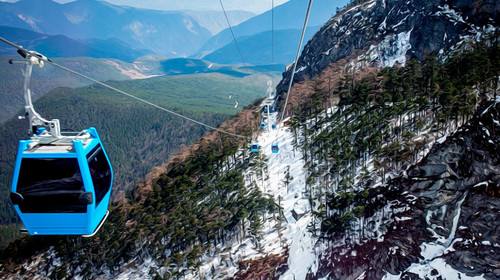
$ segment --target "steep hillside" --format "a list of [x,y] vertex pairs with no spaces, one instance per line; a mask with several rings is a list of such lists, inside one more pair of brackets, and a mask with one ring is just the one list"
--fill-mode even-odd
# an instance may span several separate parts
[[[117,200],[122,197],[155,166],[163,162],[183,145],[188,145],[203,135],[204,129],[138,103],[97,86],[90,86],[76,89],[57,88],[38,100],[35,105],[43,115],[60,118],[63,129],[81,130],[89,126],[96,127],[104,140],[114,166],[116,182],[114,196]],[[240,111],[242,107],[265,95],[265,86],[269,76],[253,75],[242,78],[234,78],[218,74],[202,74],[171,77],[163,77],[132,81],[112,82],[119,88],[125,89],[155,103],[215,125]],[[2,200],[0,208],[0,224],[16,222],[7,194],[18,140],[26,137],[26,122],[12,119],[0,127],[0,196]]]
[[[292,0],[274,8],[274,20],[275,30],[279,30],[300,29],[302,26],[305,10],[307,6],[307,2],[299,0]],[[239,38],[254,35],[265,32],[270,31],[272,22],[272,11],[267,11],[237,25],[232,24],[235,35]],[[311,14],[311,19],[310,26],[321,26],[339,9],[345,5],[350,1],[344,0],[340,1],[318,0],[313,7]],[[227,28],[208,40],[198,52],[197,56],[201,57],[213,52],[229,44],[232,40],[230,30]],[[293,40],[286,41],[287,44],[291,45],[291,49],[295,48],[297,39],[293,37]],[[267,64],[272,63],[269,60]],[[269,40],[269,45],[272,40]]]
[[[398,64],[403,64],[410,58],[424,59],[426,55],[436,54],[440,60],[445,59],[449,53],[466,47],[469,43],[495,37],[498,28],[500,5],[494,1],[464,1],[460,0],[448,1],[435,0],[429,1],[370,0],[358,5],[353,5],[329,20],[305,47],[299,62],[295,81],[316,77],[326,78],[320,75],[326,73],[334,67],[333,63],[349,63],[351,70],[358,70],[369,66],[382,67],[390,67]],[[290,75],[288,70],[279,89],[281,92],[285,91]]]
[[[415,65],[381,73],[352,84],[352,78],[325,98],[324,91],[317,91],[308,107],[304,106],[290,122],[290,126],[270,133],[261,133],[258,140],[263,146],[262,155],[249,155],[243,143],[212,132],[154,171],[147,182],[136,190],[133,201],[113,206],[109,221],[95,239],[26,237],[5,250],[0,269],[0,275],[8,279],[17,274],[23,277],[90,278],[98,277],[122,279],[141,278],[227,278],[246,279],[288,277],[299,279],[344,278],[380,279],[386,277],[440,276],[450,278],[483,275],[488,279],[499,277],[493,269],[498,254],[496,245],[498,234],[483,227],[499,209],[496,201],[499,171],[497,153],[500,140],[497,136],[500,98],[492,102],[491,77],[498,69],[482,72],[485,68],[469,57],[482,58],[491,62],[499,50],[467,53],[425,75],[416,87],[404,74],[416,74]],[[477,96],[485,102],[477,109],[473,106],[459,114],[446,106],[446,99],[434,100],[432,91],[421,90],[434,84],[425,82],[435,76],[444,77],[435,83],[448,83],[462,89],[467,96]],[[224,124],[222,128],[249,135],[257,125],[256,108],[250,108]],[[468,70],[479,74],[462,84],[452,75],[453,69],[465,65],[474,65]],[[398,96],[391,92],[396,81],[411,89]],[[280,143],[280,155],[272,155],[270,147],[275,140]],[[488,246],[493,252],[478,253],[481,246]],[[456,98],[460,91],[454,91],[449,97]],[[485,207],[479,214],[473,207]],[[470,104],[476,104],[477,99],[467,99]],[[477,200],[489,202],[479,206]],[[339,101],[333,108],[331,100]],[[387,258],[387,251],[395,257]]]
[[320,254],[316,273],[312,272],[311,279],[324,277],[338,279],[363,276],[367,279],[498,279],[500,275],[496,267],[500,260],[498,216],[500,209],[499,197],[500,193],[500,170],[498,149],[500,145],[498,120],[500,116],[500,98],[480,108],[474,118],[451,136],[440,138],[422,161],[406,170],[404,175],[390,180],[385,184],[374,186],[366,193],[348,188],[327,202],[331,212],[321,225],[322,234],[334,245]]
[[[198,273],[209,278],[222,278],[235,275],[236,279],[279,277],[283,279],[374,279],[408,277],[417,272],[422,277],[408,279],[456,279],[460,276],[485,274],[487,279],[498,277],[494,269],[498,247],[484,253],[487,259],[481,262],[481,254],[471,255],[481,247],[476,243],[465,248],[448,246],[464,241],[454,237],[456,228],[474,227],[469,219],[457,223],[460,216],[461,191],[472,190],[478,183],[489,182],[488,201],[495,201],[498,189],[499,165],[495,151],[500,143],[497,136],[500,99],[494,95],[499,71],[499,49],[483,49],[479,47],[474,51],[455,56],[442,66],[432,59],[421,63],[413,60],[404,68],[374,72],[361,79],[347,77],[328,90],[316,84],[311,97],[303,99],[287,126],[277,131],[263,132],[257,140],[262,144],[263,157],[251,161],[255,167],[245,169],[247,186],[257,185],[262,192],[274,198],[281,208],[281,218],[263,217],[259,238],[251,236],[222,244],[214,254],[207,254]],[[485,244],[494,244],[499,236],[495,231],[484,230]],[[483,215],[476,212],[478,219],[491,220],[491,213],[499,210],[494,202]],[[463,264],[465,256],[470,256],[478,266],[466,269]],[[272,143],[280,143],[280,155],[271,154]],[[473,201],[487,198],[480,193],[468,197]],[[455,70],[469,67],[458,77]],[[452,250],[460,252],[450,261]],[[428,234],[428,227],[439,235]],[[495,152],[493,157],[483,156]],[[435,263],[426,265],[436,257]],[[424,205],[415,204],[416,199]]]
[[170,12],[140,9],[119,6],[110,4],[104,1],[90,0],[76,0],[62,5],[51,0],[22,0],[14,3],[8,3],[0,2],[0,25],[4,25],[32,30],[36,32],[53,35],[64,35],[74,39],[106,39],[113,38],[121,40],[137,49],[148,49],[166,56],[183,56],[191,54],[199,48],[211,35],[209,31],[201,26],[197,21],[190,16],[182,12]]

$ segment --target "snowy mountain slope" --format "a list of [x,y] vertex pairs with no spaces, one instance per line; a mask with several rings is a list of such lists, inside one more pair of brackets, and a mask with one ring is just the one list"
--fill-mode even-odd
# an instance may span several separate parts
[[[497,201],[500,170],[498,163],[498,140],[500,104],[499,100],[479,109],[477,115],[466,125],[455,132],[461,125],[448,124],[446,129],[437,133],[425,129],[413,139],[426,139],[425,148],[411,161],[419,163],[406,171],[397,165],[393,165],[394,171],[383,171],[389,180],[385,185],[372,176],[370,188],[364,190],[362,181],[355,179],[353,187],[357,193],[368,198],[365,211],[359,220],[354,220],[347,232],[327,235],[313,229],[320,216],[312,215],[328,202],[315,196],[311,204],[309,189],[317,186],[306,184],[314,161],[305,162],[302,150],[305,143],[303,136],[299,136],[299,143],[293,143],[294,134],[283,127],[276,135],[263,133],[259,140],[263,143],[264,153],[269,159],[264,167],[263,179],[256,178],[255,183],[279,200],[285,217],[281,222],[282,228],[288,228],[289,232],[279,232],[279,239],[276,235],[276,223],[264,226],[260,243],[253,248],[262,248],[258,254],[239,255],[241,242],[231,246],[238,257],[233,259],[245,262],[252,260],[256,266],[246,268],[258,270],[259,258],[265,259],[272,254],[279,254],[288,262],[275,264],[274,271],[280,271],[280,279],[307,279],[331,279],[416,279],[416,274],[422,279],[494,279],[499,276],[495,264],[498,260],[497,240],[499,235],[497,227],[487,228],[488,221],[492,222],[500,206]],[[272,140],[282,144],[281,154],[277,156],[269,153]],[[288,188],[284,187],[288,170],[293,177]],[[367,168],[375,177],[380,170],[372,166]],[[285,245],[280,251],[275,248],[278,239]],[[401,127],[411,123],[412,118],[408,117],[405,124],[395,124]],[[328,128],[332,123],[324,123],[320,127]],[[335,114],[335,110],[330,110],[326,116]],[[471,225],[473,214],[477,222]],[[469,228],[478,228],[471,233]],[[297,222],[293,216],[301,217]],[[248,243],[243,250],[248,251]],[[215,265],[216,271],[222,271]]]
[[[271,267],[264,278],[279,275],[278,271],[285,271],[283,277],[291,279],[294,275],[300,279],[304,279],[310,269],[317,265],[314,254],[313,255],[315,242],[307,228],[312,218],[307,197],[304,196],[306,180],[302,153],[293,144],[293,136],[290,128],[284,127],[278,130],[262,133],[257,140],[262,146],[262,154],[252,159],[251,167],[246,169],[245,184],[249,187],[256,185],[264,195],[271,197],[282,208],[279,214],[270,215],[262,217],[262,228],[253,234],[242,238],[237,238],[220,247],[210,255],[203,259],[203,264],[197,273],[186,278],[221,279],[232,277],[239,278],[240,270],[238,264],[248,262],[249,279],[255,279],[257,267],[252,260],[274,256],[282,256],[282,261]],[[272,143],[280,143],[280,153],[276,155],[271,152]],[[286,264],[287,259],[289,264],[285,267],[277,268],[277,266]]]
[[[329,24],[346,17],[338,26],[327,25],[310,41],[301,58],[299,81],[306,81],[295,85],[293,115],[275,131],[256,131],[260,117],[256,107],[249,108],[223,127],[246,135],[263,146],[260,155],[248,153],[247,144],[212,133],[167,164],[156,169],[150,183],[139,187],[130,204],[114,206],[109,222],[97,238],[82,243],[80,239],[51,240],[26,238],[11,246],[0,268],[0,276],[8,279],[42,277],[78,278],[255,279],[415,279],[498,278],[498,205],[499,151],[498,47],[490,37],[470,46],[470,50],[448,47],[440,54],[439,48],[434,48],[434,56],[420,60],[418,55],[411,59],[413,31],[406,30],[379,38],[375,30],[385,21],[388,31],[404,27],[399,22],[406,17],[405,8],[416,15],[436,8],[437,1],[366,1],[339,13]],[[488,21],[489,2],[458,1],[454,7]],[[434,22],[428,17],[411,28],[439,27],[441,22],[449,22],[451,13],[446,10],[446,16],[439,14]],[[376,60],[366,60],[370,44],[375,44]],[[280,154],[272,154],[270,147],[274,141],[280,145]],[[467,29],[460,29],[461,34],[453,37],[468,36]],[[380,69],[386,62],[395,67]],[[286,85],[286,73],[279,90]],[[397,43],[408,39],[411,45]],[[395,63],[404,58],[405,66]]]
[[[299,110],[309,110],[309,120],[302,120],[294,149],[303,153],[293,161],[294,174],[307,177],[296,196],[308,196],[307,203],[290,210],[285,202],[284,213],[301,212],[307,219],[307,229],[297,227],[295,234],[287,237],[280,235],[280,241],[289,245],[278,252],[271,246],[265,246],[261,254],[238,255],[238,260],[246,264],[245,271],[271,271],[283,278],[312,279],[395,279],[416,277],[436,279],[476,278],[481,274],[487,279],[499,277],[494,270],[494,249],[488,254],[486,263],[474,259],[481,267],[471,266],[467,268],[447,259],[456,242],[455,238],[462,206],[467,197],[451,193],[454,189],[445,182],[433,182],[434,189],[445,186],[443,199],[415,210],[416,201],[425,200],[429,192],[411,193],[397,183],[408,176],[409,168],[428,155],[438,157],[433,163],[423,167],[447,178],[447,172],[456,175],[452,167],[445,167],[436,153],[437,147],[467,122],[477,106],[476,101],[458,106],[457,110],[468,108],[467,116],[444,120],[440,115],[455,101],[442,99],[441,108],[422,104],[412,104],[414,95],[403,92],[402,107],[393,102],[398,99],[398,90],[386,93],[382,89],[363,84],[365,73],[358,79],[352,71],[370,67],[390,67],[407,64],[412,58],[423,62],[420,66],[414,61],[402,71],[405,82],[393,82],[404,91],[414,91],[412,83],[419,84],[422,75],[412,70],[436,67],[427,55],[434,54],[440,63],[480,42],[493,42],[491,35],[496,33],[494,11],[490,10],[492,18],[476,15],[467,23],[459,20],[456,13],[447,5],[437,7],[416,1],[367,2],[350,8],[331,20],[307,45],[299,61],[299,79],[306,79],[306,83],[295,87],[296,96],[301,94],[306,86],[319,99],[298,96]],[[279,191],[272,174],[278,169],[282,178],[288,161],[282,161],[280,166],[273,165],[272,157],[261,169],[269,177],[260,181],[261,189]],[[382,102],[370,96],[365,107],[353,106],[355,102],[360,102],[354,94],[382,94],[394,94],[383,106],[393,107],[396,111],[372,114]],[[358,38],[354,34],[362,32],[377,39],[378,33],[364,30],[381,24],[386,32],[379,43],[366,48],[351,40],[357,40],[362,44],[374,40]],[[330,65],[342,58],[347,73],[331,71],[331,75],[343,76],[332,84],[323,76]],[[375,9],[376,5],[382,5],[385,10],[379,23],[373,24],[374,14],[366,17],[365,26],[361,26],[361,13]],[[412,39],[415,34],[425,35],[429,28],[449,33],[442,42],[433,37]],[[491,98],[471,92],[477,82],[489,84],[485,76],[463,89],[478,98],[479,104]],[[339,106],[328,109],[328,114],[314,113],[314,103],[335,104]],[[277,253],[286,263],[274,263],[274,269],[264,267],[263,262]],[[482,9],[457,3],[464,15],[469,15]],[[261,238],[267,245],[274,234],[268,225]],[[308,237],[302,240],[302,250],[293,249],[294,236]],[[339,82],[353,81],[335,91],[329,101],[320,95],[331,95],[331,88],[339,87]],[[439,212],[445,224],[435,225],[429,218]],[[339,134],[349,141],[332,145],[332,135]],[[487,178],[495,178],[500,171],[496,165],[488,170]],[[472,187],[471,182],[478,178],[459,179],[458,185]],[[278,89],[284,90],[290,73],[286,73]],[[380,84],[389,83],[382,78],[369,83]],[[290,227],[294,223],[286,219],[281,226]],[[433,237],[426,232],[426,227],[438,233]],[[472,139],[479,136],[468,130],[468,136]],[[494,139],[487,139],[497,148],[499,142]],[[237,252],[239,242],[229,247]],[[356,150],[358,145],[365,148],[368,143],[368,150]],[[401,29],[406,21],[414,25],[406,25],[407,30]],[[465,258],[471,254],[466,253],[454,258]],[[475,195],[470,200],[479,200],[481,195]],[[369,147],[380,140],[379,147]],[[400,259],[390,257],[396,254],[402,255]],[[477,125],[477,116],[470,125]],[[497,206],[493,205],[490,213],[494,213]],[[467,73],[458,73],[466,79]],[[420,12],[421,17],[411,18]],[[454,69],[464,67],[459,63]],[[361,78],[359,88],[354,88]],[[486,8],[492,3],[483,3]],[[342,44],[352,49],[343,49]],[[350,144],[355,149],[346,149]],[[485,214],[487,220],[492,214]],[[388,76],[394,75],[389,69]],[[340,92],[341,98],[334,97]]]
[[[491,219],[500,208],[495,197],[482,194],[489,183],[494,190],[500,172],[496,154],[490,160],[481,157],[471,163],[469,155],[457,156],[467,150],[476,155],[487,153],[494,154],[500,139],[491,136],[489,131],[499,131],[498,116],[500,102],[488,104],[488,109],[479,109],[480,114],[472,119],[469,124],[455,132],[462,124],[451,124],[438,133],[425,129],[413,138],[426,139],[425,148],[411,161],[420,163],[406,171],[395,165],[393,171],[386,171],[385,177],[390,178],[387,184],[380,184],[374,176],[368,198],[374,199],[365,207],[372,207],[373,212],[354,224],[347,233],[324,239],[320,238],[322,232],[313,230],[319,218],[314,214],[324,201],[311,202],[310,189],[314,187],[307,183],[312,162],[306,162],[303,147],[306,141],[289,127],[283,127],[275,131],[261,133],[258,140],[262,145],[262,156],[253,158],[254,164],[246,170],[246,182],[248,186],[257,185],[263,193],[273,197],[281,207],[281,217],[264,216],[262,229],[256,234],[239,237],[227,242],[203,258],[203,264],[196,273],[188,275],[187,279],[224,279],[228,277],[239,279],[273,278],[290,279],[396,279],[417,275],[431,279],[486,279],[467,275],[482,274],[476,269],[460,265],[461,261],[450,261],[465,255],[473,259],[476,265],[481,265],[487,279],[496,277],[493,270],[498,249],[494,247],[498,234],[495,229],[491,230],[484,228],[483,219]],[[460,217],[478,212],[464,208],[483,200],[488,201],[485,206],[487,210],[477,223],[484,231],[464,242],[465,238],[457,238],[458,232],[467,230],[470,221],[459,223]],[[489,252],[474,257],[478,245],[493,246]],[[276,155],[271,153],[271,143],[280,143],[280,153]],[[410,124],[413,117],[409,116],[403,123],[395,122],[393,129]],[[327,118],[339,112],[338,108],[330,110],[319,118]],[[464,161],[472,164],[473,175],[463,169]],[[376,176],[379,172],[372,166],[369,170]],[[322,123],[322,128],[328,128],[333,123]],[[362,187],[361,182],[355,179],[355,186]],[[263,265],[276,257],[279,261]],[[361,188],[357,192],[364,193],[365,189]]]
[[[387,189],[397,190],[402,196],[390,201],[389,216],[384,222],[387,231],[380,240],[352,246],[347,245],[331,248],[322,255],[320,268],[315,277],[347,278],[362,275],[366,277],[361,279],[412,279],[418,275],[422,279],[496,279],[499,275],[496,266],[499,254],[498,239],[499,235],[498,227],[491,227],[494,217],[499,210],[498,196],[499,176],[498,153],[495,152],[500,142],[498,135],[494,136],[489,131],[499,131],[500,127],[498,123],[500,104],[498,100],[487,105],[487,109],[482,108],[474,119],[441,144],[436,144],[425,159],[407,171],[407,175],[391,180],[388,184]],[[353,257],[339,252],[346,250],[357,253]]]

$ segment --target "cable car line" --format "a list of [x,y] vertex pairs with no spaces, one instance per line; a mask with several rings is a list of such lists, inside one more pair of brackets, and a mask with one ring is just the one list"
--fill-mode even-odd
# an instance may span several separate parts
[[18,63],[25,64],[24,81],[25,118],[29,121],[31,133],[30,139],[19,141],[10,190],[10,198],[15,211],[25,227],[20,231],[33,235],[79,235],[85,237],[95,236],[108,217],[114,175],[112,166],[96,129],[91,127],[79,133],[71,135],[61,131],[59,119],[47,120],[37,113],[32,103],[30,83],[32,76],[32,68],[36,65],[43,67],[45,63],[51,63],[50,59],[37,52],[27,50],[16,44],[0,37],[0,41],[16,48],[19,55],[23,57],[23,61],[9,60],[11,64]]
[[230,23],[228,16],[223,4],[222,0],[219,0],[220,5],[222,9],[224,15],[232,36],[234,44],[241,59],[243,64],[245,63],[245,61],[240,48],[234,32],[231,24]]
[[23,47],[12,42],[2,37],[0,37],[0,41],[19,50],[23,51],[27,51],[27,50],[23,48]]
[[[108,84],[83,74],[59,64],[39,54],[37,56],[38,58],[62,70],[66,71],[75,75],[93,82],[118,93],[126,96],[135,100],[151,106],[168,113],[213,130],[230,136],[239,138],[244,139],[248,139],[248,137],[223,130],[194,119],[181,114],[158,105],[144,99],[136,96],[125,91],[114,87]],[[0,36],[0,41],[1,41],[13,47],[18,49],[18,51],[26,53],[35,53],[31,51],[25,49],[21,46],[14,43]]]
[[[278,119],[279,121],[283,120],[285,115],[289,97],[290,95],[296,70],[302,47],[310,16],[313,0],[309,0],[308,6],[307,8],[303,26],[300,39],[297,50],[296,56],[294,61],[291,75],[290,80],[286,94],[285,102],[280,119]],[[271,25],[272,33],[272,58],[274,61],[274,0],[272,0],[272,10],[271,15],[272,19],[271,21],[272,27]],[[279,145],[276,139],[272,143],[271,149],[273,154],[279,154]],[[269,113],[269,106],[267,109],[268,114],[268,118],[270,118]]]
[[281,116],[281,120],[283,120],[286,110],[289,97],[290,96],[296,69],[300,55],[301,50],[305,35],[306,30],[307,28],[311,10],[313,2],[313,0],[309,0],[309,1],[303,26],[301,36],[298,47],[293,67],[289,84],[286,96],[284,107]]
[[121,94],[136,100],[143,103],[151,106],[168,113],[184,119],[197,124],[216,131],[228,135],[244,139],[249,138],[242,135],[237,134],[226,131],[196,120],[181,114],[158,105],[144,99],[131,94],[123,90],[121,90],[105,83],[92,78],[54,62],[49,62],[53,65],[61,69],[69,72],[86,79]]
[[[18,63],[25,64],[24,80],[25,118],[30,121],[31,139],[19,141],[11,187],[10,198],[16,212],[26,228],[24,231],[31,235],[79,235],[85,237],[95,236],[108,217],[114,178],[113,169],[97,130],[93,126],[73,136],[61,131],[59,119],[47,120],[37,113],[32,103],[30,83],[32,76],[32,68],[36,65],[43,67],[46,63],[115,92],[170,114],[226,135],[243,139],[248,142],[249,137],[223,130],[168,109],[55,62],[41,54],[27,49],[0,36],[0,41],[16,49],[18,54],[24,58],[21,62],[10,60],[11,64]],[[285,113],[311,10],[313,0],[309,0],[301,36],[281,119]],[[236,47],[243,62],[243,57],[222,1],[219,0]],[[272,0],[272,59],[274,63],[274,0]],[[250,152],[260,154],[261,145],[253,142],[249,148]],[[279,154],[280,150],[277,141],[273,141],[271,148],[272,154]],[[270,115],[271,108],[268,101],[267,106],[268,122],[272,121]],[[276,96],[271,94],[266,102],[272,98],[274,108]],[[268,123],[269,131],[274,128],[272,124]],[[279,112],[272,116],[277,119]]]
[[272,44],[271,56],[272,64],[274,64],[274,54],[275,50],[274,41],[275,40],[274,35],[274,0],[272,0],[271,19],[271,46]]

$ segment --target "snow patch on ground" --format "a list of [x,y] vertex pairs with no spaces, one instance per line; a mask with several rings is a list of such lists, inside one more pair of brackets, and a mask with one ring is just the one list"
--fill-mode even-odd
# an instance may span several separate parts
[[378,45],[377,50],[378,55],[379,59],[379,65],[383,67],[393,67],[397,63],[404,65],[406,62],[406,53],[411,47],[410,41],[410,37],[412,30],[407,31],[399,33],[400,34],[386,36],[382,42]]
[[465,22],[461,15],[455,10],[449,7],[450,6],[446,4],[443,6],[439,6],[437,7],[441,10],[435,13],[435,15],[439,16],[443,15],[449,18],[451,22],[454,22],[455,24],[459,22],[461,23],[465,23]]
[[[239,270],[238,264],[242,261],[261,258],[271,254],[284,255],[288,250],[288,264],[289,270],[282,275],[280,279],[305,279],[307,274],[316,271],[317,263],[316,240],[308,229],[308,225],[312,222],[312,216],[308,199],[305,195],[306,177],[305,163],[300,149],[294,149],[294,136],[288,127],[280,127],[269,131],[262,131],[257,141],[261,146],[261,156],[267,166],[263,170],[249,169],[245,173],[245,184],[249,187],[254,183],[266,195],[272,197],[276,203],[282,207],[282,220],[275,219],[279,214],[265,217],[262,229],[259,236],[238,236],[224,245],[218,245],[211,254],[207,254],[201,259],[202,265],[197,271],[192,271],[184,278],[189,279],[223,279],[233,277]],[[271,148],[274,143],[279,143],[279,154],[273,154]],[[288,174],[292,177],[288,179],[288,184],[285,183]]]
[[391,273],[386,273],[382,279],[383,280],[399,280],[401,276],[401,274],[397,275],[389,274]]
[[[272,196],[276,202],[280,203],[285,218],[283,231],[281,233],[289,252],[288,265],[289,269],[280,279],[305,279],[308,272],[315,272],[317,268],[315,246],[316,240],[307,228],[312,221],[312,216],[308,199],[305,195],[306,177],[305,163],[301,151],[295,149],[293,142],[294,136],[288,127],[282,127],[277,130],[262,133],[258,140],[262,147],[262,152],[264,156],[268,158],[267,167],[269,171],[269,177],[265,180],[261,186],[262,191]],[[278,143],[280,148],[280,154],[272,154],[271,147],[273,143]],[[285,184],[285,177],[288,172],[292,177],[287,187]],[[271,239],[270,242],[276,242]]]
[[307,70],[307,66],[301,66],[301,67],[297,69],[295,73],[299,73],[305,70],[306,68]]
[[[405,65],[407,60],[406,55],[411,48],[410,39],[412,30],[401,32],[397,34],[391,34],[386,36],[381,42],[376,45],[371,45],[367,51],[348,64],[349,67],[355,70],[360,69],[370,64],[374,64],[381,68],[386,67],[392,67],[396,64]],[[406,18],[398,24],[402,25]]]
[[[417,274],[422,279],[436,280],[443,279],[450,280],[454,279],[469,280],[481,280],[486,279],[482,276],[476,276],[472,277],[465,274],[456,270],[446,263],[443,258],[436,258],[423,265],[419,265],[413,264],[407,271]],[[439,274],[433,275],[432,270],[437,270]]]
[[453,217],[453,222],[448,237],[442,236],[435,232],[431,223],[431,216],[436,212],[429,211],[426,216],[426,220],[429,226],[427,230],[431,231],[436,240],[429,242],[425,242],[420,245],[422,259],[419,263],[414,263],[405,271],[417,274],[420,278],[432,280],[443,279],[452,279],[475,280],[484,279],[484,276],[478,276],[472,277],[456,270],[447,263],[443,257],[449,252],[454,251],[453,245],[457,239],[454,238],[458,227],[458,223],[461,213],[461,207],[468,193],[465,193],[464,195],[457,203],[456,211]]
[[[149,276],[150,269],[154,268],[158,268],[154,260],[150,258],[149,258],[145,260],[144,260],[142,264],[140,266],[133,269],[128,269],[122,272],[113,279],[118,280],[138,279],[142,279],[147,280],[152,279],[150,275]],[[134,263],[134,261],[129,263]]]

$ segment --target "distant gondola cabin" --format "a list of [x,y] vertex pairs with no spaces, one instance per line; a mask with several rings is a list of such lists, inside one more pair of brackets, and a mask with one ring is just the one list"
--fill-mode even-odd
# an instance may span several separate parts
[[271,147],[271,150],[273,154],[279,154],[280,150],[279,149],[279,145],[277,143],[273,143]]
[[250,152],[255,153],[259,153],[260,151],[260,145],[256,143],[255,143],[251,145],[250,148]]

